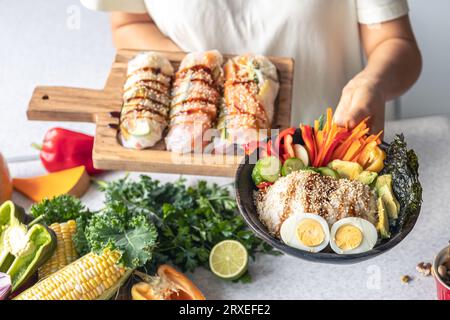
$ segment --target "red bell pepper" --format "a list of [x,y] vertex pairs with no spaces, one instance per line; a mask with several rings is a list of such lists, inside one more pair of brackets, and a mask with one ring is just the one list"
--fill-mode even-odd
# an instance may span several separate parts
[[55,172],[79,166],[84,165],[87,171],[91,175],[97,174],[103,171],[94,168],[93,164],[92,155],[94,139],[92,136],[77,132],[61,128],[52,128],[45,134],[42,146],[34,145],[36,147],[40,150],[40,160],[48,172]]
[[305,146],[307,150],[310,162],[310,163],[314,163],[317,152],[315,144],[314,134],[313,133],[313,129],[309,126],[304,124],[301,128],[302,137],[305,143]]
[[266,142],[262,141],[252,141],[242,145],[242,146],[246,155],[250,155],[251,154],[257,149],[262,149],[266,148],[267,144]]
[[275,140],[275,143],[272,144],[272,154],[278,155],[282,155],[285,153],[283,149],[283,140],[285,136],[289,135],[293,136],[295,132],[296,128],[295,127],[291,127],[281,131]]
[[326,166],[331,160],[331,158],[335,150],[339,144],[350,136],[351,132],[343,132],[339,134],[335,136],[335,138],[326,152],[325,156],[323,157],[323,161],[318,165],[320,166]]
[[272,185],[274,183],[268,182],[262,182],[259,184],[255,186],[259,189],[264,189]]
[[266,145],[264,150],[265,152],[265,156],[271,156],[272,152],[272,140],[269,140]]

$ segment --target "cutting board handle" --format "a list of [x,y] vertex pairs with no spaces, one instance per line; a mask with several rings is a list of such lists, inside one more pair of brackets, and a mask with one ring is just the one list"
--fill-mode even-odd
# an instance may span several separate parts
[[109,94],[103,90],[99,90],[76,88],[49,86],[40,86],[35,88],[28,107],[27,116],[29,120],[65,121],[88,122],[95,122],[97,114],[111,111],[111,105],[120,105],[121,101],[117,101],[117,96]]

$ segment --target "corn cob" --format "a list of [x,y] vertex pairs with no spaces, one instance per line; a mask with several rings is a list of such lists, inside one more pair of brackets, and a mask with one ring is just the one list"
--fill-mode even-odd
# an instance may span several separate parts
[[71,264],[42,280],[32,287],[28,289],[14,299],[21,300],[94,300],[109,299],[118,289],[128,277],[133,270],[120,267],[117,263],[120,258],[120,252],[105,250],[101,255],[97,255],[92,252],[82,257]]
[[51,257],[39,270],[39,279],[42,279],[59,270],[76,260],[78,257],[73,243],[72,238],[76,231],[76,224],[75,220],[70,220],[63,223],[54,223],[49,227],[56,233],[57,242],[57,246],[55,251]]

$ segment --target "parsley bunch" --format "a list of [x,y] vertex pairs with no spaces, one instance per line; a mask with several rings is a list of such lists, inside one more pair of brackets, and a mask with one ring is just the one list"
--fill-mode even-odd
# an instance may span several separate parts
[[57,196],[51,199],[45,199],[40,202],[33,205],[30,210],[30,213],[35,219],[40,217],[47,225],[51,225],[53,223],[58,223],[65,222],[72,219],[74,220],[82,216],[88,216],[91,214],[87,208],[82,204],[80,200],[70,195],[63,195]]

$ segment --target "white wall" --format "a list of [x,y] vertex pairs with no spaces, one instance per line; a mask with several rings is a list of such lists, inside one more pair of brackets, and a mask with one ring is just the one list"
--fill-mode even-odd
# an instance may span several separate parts
[[416,84],[401,100],[401,111],[400,113],[402,117],[414,117],[432,114],[445,113],[450,112],[450,20],[449,16],[450,10],[450,0],[409,0],[410,14],[414,30],[421,49],[424,61],[422,75]]

